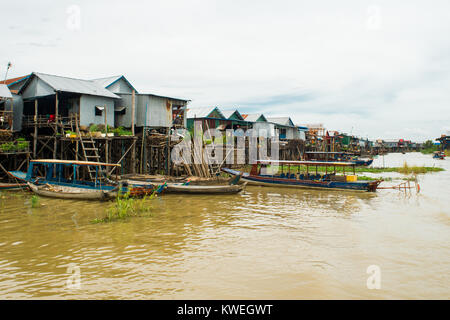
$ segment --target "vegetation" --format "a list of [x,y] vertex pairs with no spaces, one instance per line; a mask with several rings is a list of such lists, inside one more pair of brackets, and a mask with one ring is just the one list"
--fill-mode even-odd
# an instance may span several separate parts
[[29,146],[29,142],[27,140],[26,142],[24,138],[20,138],[15,141],[6,142],[2,144],[0,144],[0,151],[5,153],[12,152],[17,152],[24,151],[28,150]]
[[77,135],[77,133],[70,130],[66,130],[65,133],[71,135],[72,136],[73,135]]
[[102,219],[97,218],[92,221],[92,223],[100,223],[111,222],[121,220],[125,220],[131,217],[141,216],[150,213],[150,209],[148,201],[155,197],[155,191],[149,196],[145,196],[142,198],[131,198],[129,192],[124,194],[120,193],[115,200],[113,204],[106,209],[106,216]]
[[39,207],[39,197],[36,195],[32,195],[31,200],[31,206],[32,208],[36,208]]
[[427,140],[423,145],[423,150],[422,148],[421,153],[426,154],[430,154],[436,151],[438,151],[438,146],[434,144],[431,140]]
[[99,127],[95,124],[91,124],[89,128],[89,129],[90,132],[94,132],[101,131],[97,128]]
[[119,127],[114,129],[114,128],[109,129],[108,128],[109,132],[114,132],[115,135],[120,136],[127,136],[132,135],[132,132],[128,130],[126,130],[121,126]]

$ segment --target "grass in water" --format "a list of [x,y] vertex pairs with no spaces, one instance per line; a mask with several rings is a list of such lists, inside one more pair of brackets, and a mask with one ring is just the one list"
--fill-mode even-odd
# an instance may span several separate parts
[[[432,171],[441,171],[445,169],[443,169],[438,167],[434,167],[414,166],[409,166],[406,161],[404,163],[403,167],[397,168],[399,169],[398,172],[404,174],[423,174]],[[441,170],[436,170],[436,169],[440,169]]]
[[32,208],[36,208],[39,207],[39,197],[36,195],[32,195],[31,200],[31,206]]
[[142,198],[130,198],[129,192],[123,194],[119,193],[119,194],[114,201],[113,204],[106,209],[106,216],[103,218],[97,218],[91,221],[94,223],[102,223],[128,219],[130,217],[141,216],[150,213],[150,209],[148,201],[155,197],[156,193],[157,192],[153,192],[150,196],[145,196]]

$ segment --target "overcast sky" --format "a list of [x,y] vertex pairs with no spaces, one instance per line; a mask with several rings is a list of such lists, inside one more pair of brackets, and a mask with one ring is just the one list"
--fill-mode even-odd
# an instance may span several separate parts
[[237,108],[243,113],[260,112],[270,116],[290,116],[296,124],[322,123],[328,128],[371,138],[410,138],[414,140],[434,139],[450,129],[450,0],[420,1],[283,1],[242,0],[116,1],[24,1],[1,3],[0,76],[4,78],[7,61],[13,64],[8,77],[20,76],[33,71],[87,79],[122,74],[141,92],[168,95],[190,99],[192,106],[218,106],[224,109]]

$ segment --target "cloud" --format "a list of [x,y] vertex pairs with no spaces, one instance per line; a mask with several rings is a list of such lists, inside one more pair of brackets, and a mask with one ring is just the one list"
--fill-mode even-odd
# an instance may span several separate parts
[[24,1],[20,3],[8,2],[2,5],[2,23],[11,27],[0,30],[4,49],[0,54],[0,68],[11,59],[15,67],[9,75],[22,75],[35,70],[87,79],[124,73],[139,91],[185,97],[192,100],[192,106],[218,105],[238,107],[243,113],[260,111],[272,115],[289,115],[301,123],[320,122],[332,129],[364,134],[374,137],[424,139],[438,137],[449,122],[450,84],[450,45],[447,38],[450,31],[450,2],[445,0],[379,1],[350,0],[343,3],[329,0],[315,1],[223,1],[189,0],[149,1],[77,1],[80,11],[80,28],[74,31],[67,27],[67,9],[73,1]]

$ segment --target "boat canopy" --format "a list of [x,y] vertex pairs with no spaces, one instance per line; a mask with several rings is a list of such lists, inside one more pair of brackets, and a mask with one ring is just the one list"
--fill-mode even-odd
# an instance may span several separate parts
[[346,167],[351,166],[355,166],[355,162],[338,162],[316,161],[301,161],[279,160],[256,160],[257,163],[262,164],[270,164],[274,165],[278,164],[285,165],[295,165],[316,166],[341,166]]
[[333,152],[317,151],[308,151],[304,153],[309,154],[339,154],[352,155],[355,153],[345,152]]
[[31,160],[29,161],[34,163],[51,164],[64,164],[68,165],[89,166],[104,166],[114,167],[118,167],[122,166],[119,164],[103,163],[100,162],[84,161],[64,160],[50,159],[42,159],[38,160]]

